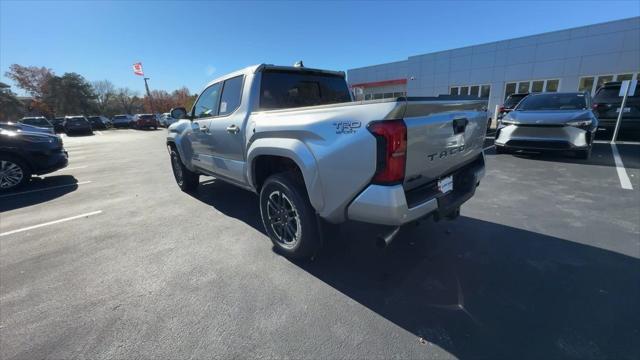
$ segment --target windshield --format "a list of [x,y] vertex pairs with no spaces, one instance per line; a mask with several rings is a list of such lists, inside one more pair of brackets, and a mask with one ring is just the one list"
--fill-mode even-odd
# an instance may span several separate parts
[[260,104],[260,109],[275,109],[290,108],[347,102],[351,101],[348,87],[344,78],[338,75],[308,72],[290,71],[278,71],[266,71],[262,73]]
[[527,96],[528,95],[524,94],[522,95],[512,95],[508,97],[504,104],[504,107],[507,108],[512,108],[516,106],[523,98]]
[[116,115],[114,118],[114,120],[120,120],[127,119],[127,116],[123,115]]
[[584,94],[568,94],[550,93],[548,94],[536,94],[528,96],[521,101],[517,106],[517,110],[527,111],[542,110],[572,110],[587,109],[587,102]]
[[21,121],[21,122],[25,124],[30,125],[42,127],[45,127],[50,126],[50,123],[46,120],[42,118],[26,118]]

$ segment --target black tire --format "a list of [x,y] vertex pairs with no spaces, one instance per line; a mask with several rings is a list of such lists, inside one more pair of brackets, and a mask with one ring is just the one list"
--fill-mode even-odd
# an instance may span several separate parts
[[592,148],[590,147],[586,150],[577,151],[576,154],[577,158],[585,160],[589,160],[591,156],[591,152]]
[[264,227],[272,242],[276,251],[286,257],[293,259],[307,259],[313,256],[320,247],[321,242],[316,215],[314,210],[310,203],[305,187],[301,180],[288,173],[282,173],[270,176],[263,185],[259,197],[261,216]]
[[[29,182],[31,175],[31,170],[25,162],[19,158],[9,155],[0,154],[0,192],[10,191],[18,188]],[[15,177],[19,177],[18,181]]]
[[502,146],[497,146],[496,144],[495,149],[495,153],[498,154],[507,154],[508,152],[508,150]]
[[181,160],[179,155],[175,149],[172,149],[170,155],[172,168],[175,180],[181,190],[185,192],[192,192],[198,187],[199,183],[199,174],[193,172],[184,166]]

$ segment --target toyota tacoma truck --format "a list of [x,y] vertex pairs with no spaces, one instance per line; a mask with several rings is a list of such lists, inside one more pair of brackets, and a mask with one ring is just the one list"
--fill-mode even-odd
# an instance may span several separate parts
[[201,175],[211,176],[258,194],[262,222],[277,251],[290,258],[312,257],[322,244],[324,226],[350,220],[390,226],[388,234],[379,240],[388,244],[401,226],[428,216],[452,218],[457,217],[461,205],[473,196],[484,173],[483,143],[487,124],[486,101],[478,99],[424,98],[406,97],[354,102],[344,73],[295,66],[289,67],[262,64],[246,68],[214,80],[205,87],[189,112],[184,108],[171,109],[171,116],[179,120],[168,128],[167,144],[174,176],[179,187],[186,192],[195,191]]

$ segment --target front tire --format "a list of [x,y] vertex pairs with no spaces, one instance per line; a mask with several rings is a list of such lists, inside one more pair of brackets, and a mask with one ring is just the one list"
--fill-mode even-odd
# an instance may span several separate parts
[[259,198],[262,222],[277,252],[289,258],[296,259],[304,259],[312,257],[320,247],[320,239],[315,211],[311,205],[304,184],[289,173],[271,175],[262,186]]
[[592,148],[590,147],[586,150],[582,150],[577,152],[576,154],[577,158],[584,160],[589,160],[591,156],[591,152]]
[[0,192],[8,191],[19,188],[29,181],[31,174],[29,167],[21,159],[7,155],[0,155]]
[[172,148],[170,155],[172,168],[175,180],[179,187],[183,192],[191,192],[195,190],[199,184],[199,174],[193,172],[184,166],[176,150]]

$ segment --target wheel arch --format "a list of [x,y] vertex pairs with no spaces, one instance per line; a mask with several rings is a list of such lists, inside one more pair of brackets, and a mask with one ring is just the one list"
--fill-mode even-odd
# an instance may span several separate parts
[[307,192],[311,204],[318,213],[324,205],[322,194],[322,189],[317,170],[317,165],[314,156],[305,144],[296,139],[270,139],[260,139],[254,142],[250,147],[247,153],[247,159],[246,176],[248,183],[255,191],[259,193],[262,185],[268,176],[275,173],[291,170],[299,172]]

